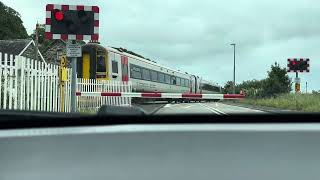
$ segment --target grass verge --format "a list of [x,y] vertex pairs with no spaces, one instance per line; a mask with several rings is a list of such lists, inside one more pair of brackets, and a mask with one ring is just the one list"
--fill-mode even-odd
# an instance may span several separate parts
[[251,99],[250,98],[240,101],[241,103],[261,106],[278,108],[291,110],[295,110],[305,112],[320,112],[320,95],[312,94],[283,94],[285,95],[280,95],[274,98]]

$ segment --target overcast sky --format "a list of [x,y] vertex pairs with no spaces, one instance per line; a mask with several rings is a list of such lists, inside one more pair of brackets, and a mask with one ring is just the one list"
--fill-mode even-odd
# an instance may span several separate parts
[[[166,0],[90,0],[83,1],[72,0],[0,0],[17,11],[21,14],[25,26],[30,35],[35,26],[36,22],[45,23],[45,5],[49,3],[60,4],[98,5],[100,9],[100,40],[103,45],[123,47],[156,61],[160,64],[201,76],[205,79],[222,84],[233,78],[233,49],[230,43],[236,43],[236,78],[237,82],[248,80],[265,78],[271,65],[276,61],[285,67],[287,57],[311,58],[311,73],[300,74],[303,84],[301,89],[305,92],[305,82],[308,82],[309,89],[320,89],[320,63],[318,59],[320,52],[320,2],[316,0],[284,0],[280,1],[272,0]],[[294,78],[294,73],[289,75]]]

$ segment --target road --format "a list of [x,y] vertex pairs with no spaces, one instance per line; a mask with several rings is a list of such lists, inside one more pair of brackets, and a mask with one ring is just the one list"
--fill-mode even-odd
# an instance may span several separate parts
[[262,114],[267,112],[247,108],[230,105],[219,103],[183,103],[181,104],[167,104],[158,110],[155,114],[159,115],[174,114],[211,114],[222,115],[243,114]]

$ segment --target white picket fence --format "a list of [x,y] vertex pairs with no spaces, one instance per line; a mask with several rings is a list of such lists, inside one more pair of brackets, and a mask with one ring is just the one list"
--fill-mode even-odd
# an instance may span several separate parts
[[[65,96],[64,101],[64,109],[61,109],[61,91],[59,78],[58,74],[59,70],[59,66],[38,61],[20,56],[14,56],[0,53],[0,80],[1,85],[0,92],[0,109],[11,109],[36,111],[59,112],[70,112],[71,96],[71,69],[67,69],[69,79],[65,84],[63,92]],[[102,81],[78,79],[78,87],[77,91],[88,92],[96,91],[99,92],[131,92],[132,88],[130,83]],[[131,98],[117,97],[78,97],[78,111],[95,111],[102,105],[109,105],[124,106],[131,105]]]
[[[78,79],[77,82],[78,87],[77,88],[79,92],[132,92],[132,86],[130,82],[112,81],[106,81],[91,79]],[[96,97],[77,97],[78,109],[81,112],[95,112],[103,105],[124,106],[131,106],[131,98],[127,97],[104,97],[98,96]]]
[[[36,111],[45,111],[56,112],[61,111],[59,101],[60,97],[59,88],[59,80],[58,73],[59,67],[55,65],[33,60],[20,56],[15,56],[4,54],[3,60],[0,52],[0,59],[1,63],[0,72],[1,85],[0,94],[0,105],[1,109],[12,109]],[[66,101],[70,100],[70,81],[68,81],[65,86],[66,94]],[[66,105],[65,112],[69,112],[71,107]],[[71,70],[68,69],[68,74],[71,74]]]

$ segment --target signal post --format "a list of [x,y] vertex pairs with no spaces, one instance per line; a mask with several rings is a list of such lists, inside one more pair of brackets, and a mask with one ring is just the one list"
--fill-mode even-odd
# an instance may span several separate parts
[[99,37],[99,7],[95,6],[72,5],[46,4],[46,17],[45,38],[49,40],[56,39],[60,39],[66,41],[68,41],[67,46],[67,57],[71,59],[72,76],[71,89],[71,112],[76,112],[76,89],[77,69],[76,64],[77,57],[82,57],[81,46],[75,41],[89,40],[94,41],[98,41]]
[[302,73],[306,72],[309,73],[310,71],[310,59],[308,58],[299,58],[301,59],[295,58],[291,58],[293,59],[288,58],[287,71],[288,72],[294,72],[296,73],[296,77],[294,81],[295,83],[295,92],[297,93],[301,92],[301,81],[299,77],[299,72]]
[[60,82],[59,83],[60,92],[61,100],[61,112],[64,112],[65,108],[65,84],[68,80],[68,75],[66,67],[67,67],[67,58],[64,56],[62,56],[60,60],[59,77]]

